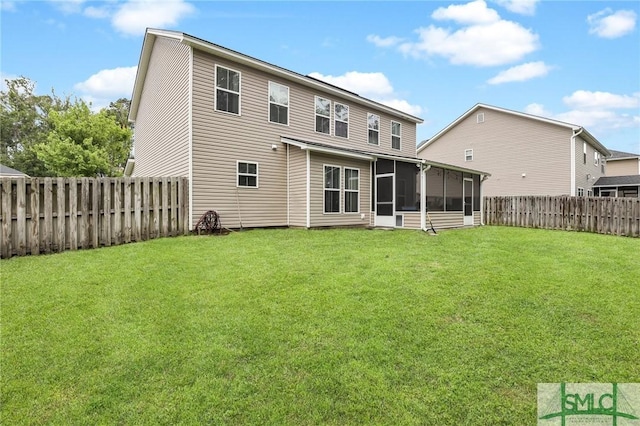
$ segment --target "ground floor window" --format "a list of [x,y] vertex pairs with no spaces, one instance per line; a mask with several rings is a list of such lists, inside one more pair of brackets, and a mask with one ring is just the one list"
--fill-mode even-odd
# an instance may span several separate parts
[[237,187],[258,187],[258,163],[239,161],[237,163]]
[[344,199],[345,213],[359,213],[359,169],[345,168],[344,170],[345,188]]
[[340,213],[340,167],[336,166],[324,165],[324,213]]

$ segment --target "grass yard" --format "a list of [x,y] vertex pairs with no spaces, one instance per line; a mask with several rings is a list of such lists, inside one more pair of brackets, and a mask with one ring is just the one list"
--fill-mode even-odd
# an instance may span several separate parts
[[1,420],[3,424],[205,424],[342,425],[384,424],[465,425],[536,425],[536,391],[538,382],[640,382],[640,240],[583,233],[496,227],[443,231],[434,237],[416,231],[344,230],[254,230],[217,237],[183,237],[95,250],[1,261]]

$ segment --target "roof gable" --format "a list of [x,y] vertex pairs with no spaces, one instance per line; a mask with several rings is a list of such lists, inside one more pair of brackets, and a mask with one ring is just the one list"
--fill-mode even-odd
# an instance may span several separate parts
[[428,146],[438,141],[441,137],[467,118],[480,109],[484,109],[491,110],[536,121],[561,127],[571,129],[577,137],[578,134],[589,143],[607,156],[611,153],[605,147],[583,127],[568,123],[543,117],[511,110],[490,105],[478,103],[455,120],[431,138],[420,143],[417,148],[417,152],[419,152]]

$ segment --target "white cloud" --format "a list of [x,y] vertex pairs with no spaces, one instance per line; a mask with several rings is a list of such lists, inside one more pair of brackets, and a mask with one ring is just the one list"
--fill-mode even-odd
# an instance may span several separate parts
[[375,73],[364,73],[355,71],[351,71],[339,76],[325,75],[315,72],[308,74],[312,77],[367,97],[382,96],[386,96],[393,93],[393,87],[385,75],[379,72]]
[[489,24],[469,26],[453,32],[448,29],[431,26],[417,30],[420,40],[415,43],[404,43],[400,45],[400,52],[418,58],[426,56],[437,55],[448,58],[452,64],[462,64],[480,66],[496,66],[514,62],[519,60],[526,55],[538,49],[538,36],[529,30],[512,21],[500,20]]
[[17,10],[15,2],[2,0],[1,2],[0,0],[0,10],[7,12],[13,12]]
[[82,9],[82,5],[86,0],[48,0],[52,3],[60,10],[64,13],[69,14],[75,13],[79,13]]
[[578,90],[569,96],[563,97],[563,102],[571,108],[582,109],[628,109],[640,107],[640,93],[635,93],[631,95],[620,95],[607,92]]
[[392,36],[384,38],[379,37],[381,36],[371,34],[366,37],[366,40],[370,42],[379,47],[389,47],[394,46],[401,42],[403,39],[399,37]]
[[632,32],[635,28],[637,18],[637,14],[632,10],[620,10],[614,13],[609,7],[603,10],[587,17],[587,21],[590,27],[589,32],[603,38],[617,38]]
[[137,66],[131,67],[122,67],[102,70],[80,83],[74,84],[74,90],[80,91],[80,97],[88,102],[92,102],[94,107],[99,108],[106,106],[111,102],[123,97],[130,98],[135,80]]
[[518,82],[530,80],[530,79],[547,75],[552,68],[541,61],[536,62],[531,62],[516,66],[500,72],[494,77],[488,80],[488,83],[494,85],[510,82]]
[[487,8],[487,4],[482,0],[477,0],[466,4],[458,5],[451,5],[445,8],[443,7],[436,9],[431,15],[433,19],[440,20],[452,20],[461,24],[487,24],[496,22],[500,20],[498,13],[494,9]]
[[356,93],[361,96],[367,97],[383,104],[413,115],[418,115],[423,111],[420,106],[411,104],[405,100],[399,99],[387,77],[382,73],[364,73],[355,71],[351,71],[339,76],[324,75],[317,72],[310,73],[308,76],[321,80],[339,87]]
[[531,16],[535,14],[536,7],[539,0],[493,0],[498,4],[504,7],[511,12],[523,15],[527,15]]
[[126,35],[142,35],[147,27],[161,28],[176,25],[179,20],[195,12],[195,7],[181,0],[166,0],[159,2],[152,0],[137,0],[135,1],[129,1],[121,6],[115,13],[112,18],[112,24],[116,30]]
[[110,10],[108,8],[104,7],[98,7],[90,6],[86,8],[85,7],[84,12],[83,12],[85,16],[93,18],[108,18],[111,14]]
[[606,133],[620,129],[629,128],[640,128],[640,115],[637,110],[640,105],[640,93],[635,93],[631,95],[619,95],[606,92],[594,92],[579,90],[568,96],[563,97],[563,103],[572,109],[559,113],[553,113],[540,104],[530,104],[524,110],[529,113],[585,127],[591,131]]

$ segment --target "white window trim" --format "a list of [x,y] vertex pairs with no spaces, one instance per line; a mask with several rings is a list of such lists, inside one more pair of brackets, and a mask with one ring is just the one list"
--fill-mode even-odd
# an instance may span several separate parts
[[598,166],[599,164],[599,153],[596,151],[594,151],[594,166]]
[[[334,116],[334,136],[339,137],[346,139],[349,139],[350,131],[349,121],[350,121],[350,106],[339,102],[334,102],[334,112],[333,110]],[[347,120],[346,122],[338,119],[335,113],[335,109],[337,105],[345,106],[348,112],[347,116]],[[345,138],[344,136],[338,135],[335,132],[336,127],[335,122],[347,123],[347,137]]]
[[[349,167],[344,167],[342,172],[344,177],[344,192],[343,196],[345,199],[343,210],[344,210],[344,214],[360,214],[360,206],[361,204],[360,199],[361,173],[359,168]],[[358,210],[354,212],[346,212],[346,193],[357,193],[358,205]],[[357,171],[358,175],[358,190],[347,189],[347,170],[352,170]]]
[[587,189],[587,197],[593,197],[593,189]]
[[[391,128],[390,126],[391,132],[391,148],[395,150],[401,150],[402,148],[402,136],[401,138],[402,130],[402,123],[395,121],[391,121]],[[394,149],[393,144],[393,136],[398,137],[399,141],[399,147]],[[398,123],[399,127],[399,132],[401,132],[397,135],[393,134],[393,125]]]
[[[331,136],[331,118],[332,114],[331,113],[332,109],[331,106],[333,103],[331,99],[326,98],[319,96],[315,95],[317,96],[314,96],[314,103],[313,107],[314,111],[314,119],[313,124],[315,133],[328,136]],[[329,102],[329,115],[328,117],[317,113],[316,104],[317,99],[320,99],[325,100]],[[318,116],[329,119],[329,129],[328,133],[320,132],[317,130],[316,123],[316,117]]]
[[[284,126],[289,126],[290,120],[290,109],[291,105],[290,98],[290,90],[289,86],[273,81],[269,81],[268,88],[268,94],[267,98],[268,104],[267,118],[269,123],[272,124]],[[278,104],[280,103],[270,101],[271,84],[287,88],[287,99],[289,103],[288,105]],[[273,103],[276,105],[282,106],[287,108],[287,123],[285,124],[274,121],[271,120],[270,111],[271,111],[270,107],[271,103]]]
[[584,188],[582,187],[578,187],[577,190],[577,196],[584,196]]
[[484,113],[478,113],[477,116],[477,123],[484,123],[485,119]]
[[[224,66],[216,64],[215,68],[214,83],[214,110],[218,112],[229,114],[235,116],[241,116],[242,108],[242,73],[234,69]],[[236,93],[236,92],[223,88],[217,86],[217,74],[219,68],[223,68],[237,73],[239,77],[239,89],[237,93],[238,95],[238,113],[227,111],[217,109],[217,91],[220,90],[231,93]]]
[[473,161],[473,149],[465,149],[464,155],[465,157],[465,162],[468,162]]
[[[236,160],[236,187],[238,188],[259,189],[259,163],[254,161],[242,160]],[[250,173],[240,173],[239,168],[239,163],[255,164],[256,168],[256,172],[255,175]],[[256,186],[247,186],[239,184],[239,176],[256,176]]]
[[[322,178],[323,182],[322,187],[322,210],[324,215],[338,215],[342,214],[343,205],[342,200],[342,189],[341,185],[342,181],[342,178],[338,179],[339,188],[326,188],[324,176],[326,167],[338,168],[341,178],[343,174],[342,167],[338,165],[332,164],[323,164],[322,172],[323,170]],[[325,212],[325,195],[326,191],[338,192],[339,207],[337,212]]]
[[[380,130],[381,122],[380,115],[378,114],[371,113],[367,113],[367,143],[370,145],[379,146],[380,144]],[[371,129],[369,126],[369,115],[377,117],[378,125],[378,129]],[[378,143],[374,144],[369,141],[369,131],[372,130],[376,132],[377,134],[377,142]]]
[[586,164],[587,162],[587,143],[585,142],[583,142],[583,164]]

